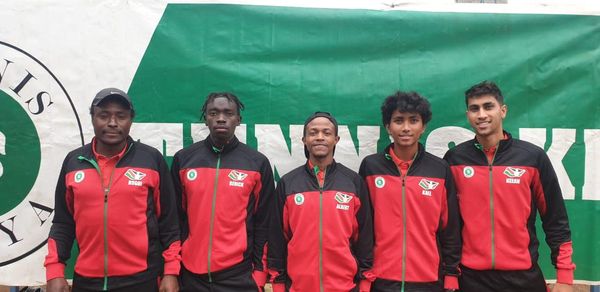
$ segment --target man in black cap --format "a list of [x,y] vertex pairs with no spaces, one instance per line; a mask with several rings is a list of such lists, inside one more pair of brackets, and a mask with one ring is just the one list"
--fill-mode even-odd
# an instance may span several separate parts
[[367,187],[359,175],[333,159],[336,144],[339,140],[337,122],[333,116],[324,112],[315,112],[306,120],[302,139],[307,160],[306,164],[295,169],[282,177],[277,186],[275,193],[275,206],[271,219],[268,255],[269,272],[274,279],[273,288],[275,292],[285,291],[285,285],[293,291],[368,291],[375,276],[371,273],[372,259],[373,235],[370,201]]
[[73,281],[73,291],[158,291],[159,276],[163,276],[159,291],[178,291],[177,277],[180,266],[180,241],[173,185],[164,159],[159,151],[147,145],[135,141],[128,135],[135,112],[129,96],[119,89],[107,88],[99,92],[93,100],[90,110],[95,136],[91,142],[69,153],[64,160],[55,193],[55,213],[48,240],[48,254],[45,261],[47,280],[47,291],[69,291],[64,272],[66,262],[70,256],[73,240],[77,240],[79,250]]

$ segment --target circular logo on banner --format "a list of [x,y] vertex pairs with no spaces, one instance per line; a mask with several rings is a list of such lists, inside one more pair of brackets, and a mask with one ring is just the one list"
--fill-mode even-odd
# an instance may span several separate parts
[[382,177],[376,177],[375,180],[375,186],[378,188],[383,188],[385,185],[385,179]]
[[299,193],[296,193],[294,197],[294,201],[296,205],[302,205],[304,202],[304,198],[303,194]]
[[197,171],[194,169],[192,169],[187,172],[187,177],[189,181],[194,181],[197,177]]
[[[68,152],[83,145],[83,135],[78,115],[66,90],[50,70],[32,55],[8,43],[0,42],[0,195],[0,245],[3,251],[0,255],[0,266],[8,265],[28,256],[46,244],[51,223],[50,219],[54,212],[54,192],[62,161]],[[75,180],[84,180],[83,174]]]
[[473,177],[474,173],[474,169],[472,167],[468,166],[463,169],[463,174],[465,178],[469,178]]

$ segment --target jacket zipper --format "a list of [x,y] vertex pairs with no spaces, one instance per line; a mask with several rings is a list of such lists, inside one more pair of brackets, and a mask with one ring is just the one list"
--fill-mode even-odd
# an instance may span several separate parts
[[218,152],[217,159],[216,172],[213,191],[211,211],[210,224],[209,231],[208,254],[208,275],[209,283],[212,283],[211,266],[211,259],[213,242],[214,222],[215,215],[216,209],[216,198],[218,186],[218,181],[220,165],[221,151],[220,149],[213,147],[213,151]]
[[89,159],[83,156],[79,156],[78,159],[86,161],[94,166],[98,173],[100,177],[102,186],[104,193],[103,220],[103,234],[104,256],[104,268],[103,287],[103,291],[108,291],[108,226],[108,195],[112,186],[114,172],[118,164],[121,160],[132,148],[132,144],[128,144],[124,154],[115,164],[115,166],[112,170],[109,180],[109,185],[105,187],[103,178],[102,173],[98,164],[94,159]]
[[[403,228],[402,251],[402,279],[401,292],[404,292],[405,288],[405,283],[406,261],[406,255],[407,251],[406,250],[407,238],[406,209],[406,202],[405,181],[406,175],[402,176],[402,187],[401,191],[402,201],[402,208]],[[408,174],[408,169],[407,172]]]
[[[490,196],[491,230],[491,249],[492,247],[491,254],[491,268],[495,270],[495,219],[494,208],[493,175],[493,163],[498,150],[497,146],[491,161],[489,161],[489,188]],[[487,155],[486,158],[487,160]]]
[[103,233],[104,241],[104,272],[103,291],[107,291],[108,279],[108,196],[110,189],[112,185],[112,181],[114,173],[114,167],[112,171],[110,177],[108,186],[104,188],[104,215],[103,221],[104,229]]
[[[104,255],[104,267],[103,288],[103,292],[108,290],[108,227],[108,195],[110,191],[112,184],[113,177],[116,166],[121,159],[118,160],[110,175],[109,182],[107,186],[104,185],[103,176],[99,166],[95,160],[91,159],[81,156],[78,157],[79,160],[84,160],[92,164],[97,171],[100,177],[102,186],[104,192],[103,217],[103,241],[104,249],[103,247]],[[128,149],[126,153],[130,150]]]
[[[401,292],[405,292],[405,277],[406,271],[407,237],[407,226],[406,221],[407,223],[406,208],[406,190],[405,186],[406,182],[406,177],[417,157],[419,151],[417,150],[412,159],[412,161],[406,171],[406,175],[402,175],[402,170],[398,167],[399,174],[402,180],[401,196],[402,204],[403,237],[402,242],[402,263],[401,288]],[[395,164],[389,154],[385,154],[386,159],[391,160]]]
[[402,279],[401,292],[405,292],[405,275],[406,271],[407,241],[407,225],[406,194],[406,188],[405,186],[406,182],[406,178],[416,158],[418,151],[414,156],[412,162],[406,170],[406,174],[402,176],[402,188],[401,192],[402,196],[402,205],[403,227],[403,233],[402,256]]
[[484,151],[482,144],[476,144],[476,148],[480,149],[483,153],[484,157],[488,164],[489,189],[490,209],[491,233],[491,270],[495,269],[495,215],[494,208],[493,175],[493,165],[498,149],[499,143],[498,143],[495,150],[493,155],[491,161],[488,160],[488,157]]
[[320,292],[324,292],[323,279],[324,281],[323,274],[323,186],[325,177],[325,173],[324,171],[323,183],[320,182],[318,176],[319,169],[317,165],[313,169],[316,178],[319,186],[319,280]]

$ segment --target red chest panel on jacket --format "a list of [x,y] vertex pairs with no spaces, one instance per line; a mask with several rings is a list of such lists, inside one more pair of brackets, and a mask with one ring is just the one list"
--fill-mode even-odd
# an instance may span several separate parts
[[[182,258],[187,268],[195,273],[203,274],[208,272],[208,264],[207,257],[210,234],[211,216],[213,225],[212,240],[213,248],[211,256],[211,271],[215,272],[232,266],[242,261],[244,252],[248,248],[247,235],[247,226],[248,210],[254,212],[261,187],[261,174],[256,171],[220,168],[218,174],[215,168],[190,168],[188,169],[181,169],[179,174],[182,187],[183,198],[188,220],[190,232],[182,247]],[[248,206],[251,202],[255,202],[252,206]]]
[[451,167],[456,184],[461,214],[464,220],[463,235],[463,257],[462,262],[470,268],[479,269],[490,269],[492,265],[492,239],[494,248],[494,268],[507,270],[526,269],[531,268],[531,257],[528,249],[530,238],[527,222],[531,214],[534,190],[539,183],[539,176],[536,168],[524,166],[493,166],[490,174],[489,166],[473,166],[457,165]]
[[[284,210],[284,228],[288,238],[288,273],[295,282],[293,287],[299,291],[319,291],[319,249],[322,249],[323,271],[325,282],[325,287],[337,287],[344,291],[349,291],[353,285],[352,280],[357,271],[357,264],[350,250],[351,242],[355,240],[358,233],[358,223],[355,216],[361,205],[360,199],[353,193],[343,192],[332,190],[325,190],[321,195],[319,191],[311,191],[287,195]],[[319,224],[322,224],[322,232],[320,232]],[[326,281],[334,281],[330,283]]]
[[106,220],[104,215],[105,209],[105,194],[98,171],[93,168],[69,172],[66,177],[67,201],[76,223],[76,237],[80,248],[80,252],[75,269],[79,274],[89,277],[102,277],[104,273],[102,263],[104,259],[103,247],[104,243],[105,219],[107,224],[109,276],[127,275],[142,271],[147,268],[148,235],[147,223],[148,217],[148,203],[150,193],[158,197],[159,181],[158,172],[149,169],[130,167],[116,167],[112,176],[112,183],[106,199]]
[[[405,199],[406,205],[403,209],[402,194],[402,178],[394,175],[373,175],[366,178],[370,193],[372,205],[374,212],[374,228],[376,236],[374,251],[374,271],[378,277],[394,280],[401,281],[402,269],[402,247],[405,225],[407,234],[406,243],[407,254],[406,263],[406,281],[429,282],[438,280],[438,269],[439,257],[436,233],[447,217],[446,200],[446,191],[443,179],[415,176],[407,176],[405,180]],[[406,212],[407,222],[403,222],[403,212]]]

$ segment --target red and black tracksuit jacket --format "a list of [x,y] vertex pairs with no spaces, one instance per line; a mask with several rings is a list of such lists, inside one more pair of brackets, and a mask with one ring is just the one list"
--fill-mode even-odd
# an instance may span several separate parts
[[267,239],[269,206],[274,190],[274,183],[271,165],[266,156],[242,143],[235,137],[221,149],[215,147],[210,137],[177,152],[171,169],[179,206],[183,241],[181,254],[183,267],[195,274],[208,276],[209,282],[215,281],[214,272],[226,272],[240,266],[249,267],[239,272],[246,272],[253,267],[254,271],[264,271],[262,259]]
[[449,166],[445,161],[425,151],[423,145],[419,144],[418,151],[403,178],[389,152],[393,151],[391,143],[382,153],[373,154],[365,158],[360,167],[359,174],[366,180],[370,193],[373,210],[375,239],[373,272],[378,279],[377,283],[381,291],[397,291],[393,287],[401,287],[403,282],[409,286],[440,281],[440,270],[445,279],[445,288],[457,288],[458,267],[461,253],[460,220],[454,184]]
[[490,163],[481,145],[474,139],[463,143],[448,151],[444,158],[450,164],[456,184],[461,214],[464,222],[462,231],[463,247],[461,264],[470,269],[479,270],[528,270],[537,264],[539,243],[535,232],[536,211],[540,214],[547,243],[551,250],[551,259],[557,270],[557,281],[563,283],[572,283],[574,266],[571,259],[572,248],[568,218],[558,180],[550,161],[544,150],[530,143],[515,139],[505,132],[506,139],[500,141]]
[[178,275],[180,266],[179,252],[180,246],[180,238],[173,186],[168,168],[161,153],[151,147],[128,138],[128,143],[125,153],[115,166],[108,185],[103,185],[102,176],[90,143],[69,153],[63,163],[56,189],[55,200],[55,212],[48,240],[48,254],[45,261],[48,280],[64,276],[65,263],[70,256],[73,240],[77,240],[79,253],[75,266],[74,285],[91,290],[105,290],[121,288],[155,279],[161,274]]
[[325,170],[323,185],[320,185],[317,178],[318,168],[311,168],[308,163],[291,171],[282,177],[277,186],[274,210],[272,214],[268,253],[269,273],[275,276],[274,285],[287,282],[287,286],[291,286],[290,291],[324,291],[328,292],[343,291],[357,291],[359,280],[370,282],[374,279],[371,274],[372,260],[372,246],[373,242],[371,209],[367,188],[362,179],[354,172],[341,164],[334,162]]

